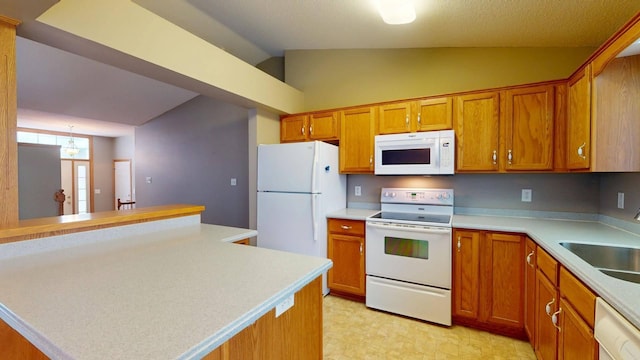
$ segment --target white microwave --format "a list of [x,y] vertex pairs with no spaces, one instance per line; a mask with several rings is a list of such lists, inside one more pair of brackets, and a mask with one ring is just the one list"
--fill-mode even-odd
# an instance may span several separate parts
[[454,174],[454,166],[455,138],[453,130],[436,131],[383,135],[375,136],[375,175],[431,175]]

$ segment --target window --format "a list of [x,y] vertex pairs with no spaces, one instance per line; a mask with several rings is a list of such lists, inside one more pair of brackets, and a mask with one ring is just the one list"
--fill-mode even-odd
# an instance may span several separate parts
[[80,150],[78,154],[71,156],[64,151],[69,146],[70,136],[45,133],[41,133],[28,131],[17,131],[17,142],[27,143],[53,145],[60,145],[61,147],[60,155],[61,159],[76,159],[89,160],[89,137],[77,136],[72,136],[76,147]]

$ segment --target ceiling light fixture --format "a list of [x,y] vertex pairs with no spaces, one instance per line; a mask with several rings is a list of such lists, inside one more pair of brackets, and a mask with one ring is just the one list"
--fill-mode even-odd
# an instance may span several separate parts
[[76,155],[80,152],[79,148],[76,145],[73,138],[72,130],[73,126],[69,125],[69,136],[70,138],[64,150],[66,154],[72,157]]
[[413,22],[416,18],[416,14],[413,3],[413,0],[379,0],[378,5],[379,12],[384,22],[388,24],[394,25],[407,24]]

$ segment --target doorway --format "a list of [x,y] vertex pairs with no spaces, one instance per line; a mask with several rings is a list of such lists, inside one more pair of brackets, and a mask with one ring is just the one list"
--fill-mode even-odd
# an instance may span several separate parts
[[[84,160],[75,160],[61,159],[61,183],[62,187],[65,191],[66,199],[63,207],[64,215],[73,214],[80,214],[92,212],[90,187],[91,181],[90,161]],[[71,191],[66,190],[71,189]]]
[[114,202],[114,208],[118,209],[117,208],[117,199],[119,199],[123,202],[130,202],[134,201],[132,193],[131,159],[123,159],[121,160],[114,160],[114,195],[115,193]]

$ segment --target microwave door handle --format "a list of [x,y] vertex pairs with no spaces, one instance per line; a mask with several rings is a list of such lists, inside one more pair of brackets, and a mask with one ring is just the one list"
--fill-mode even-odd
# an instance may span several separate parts
[[398,231],[413,232],[425,233],[432,234],[444,234],[451,233],[451,228],[420,227],[402,227],[391,225],[382,225],[375,223],[367,222],[367,226],[379,229],[392,230]]

